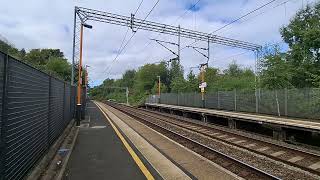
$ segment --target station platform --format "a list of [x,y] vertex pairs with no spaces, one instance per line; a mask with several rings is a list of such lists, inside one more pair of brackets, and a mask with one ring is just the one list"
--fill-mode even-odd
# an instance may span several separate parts
[[282,125],[285,126],[297,127],[302,128],[315,130],[320,131],[320,119],[318,123],[309,119],[294,119],[279,117],[256,114],[252,114],[237,112],[226,111],[220,110],[208,109],[200,108],[188,107],[171,105],[163,104],[149,103],[145,103],[146,106],[153,107],[166,108],[175,110],[179,110],[187,112],[199,113],[203,113],[206,115],[211,115],[223,117],[227,118],[231,118],[245,120],[250,120],[252,121],[269,123]]
[[253,114],[238,112],[200,108],[180,106],[164,104],[152,103],[145,103],[145,107],[147,108],[166,112],[187,117],[194,114],[198,115],[202,121],[206,122],[208,118],[215,117],[210,122],[218,121],[223,118],[229,128],[236,129],[241,126],[243,126],[238,129],[245,128],[251,126],[251,129],[255,129],[256,127],[261,126],[261,129],[270,129],[271,136],[275,139],[282,140],[286,140],[288,136],[295,136],[297,137],[305,133],[300,132],[308,132],[308,136],[312,137],[316,136],[318,139],[320,131],[320,120],[303,119],[282,117],[271,116],[258,114]]
[[156,131],[120,111],[100,102],[93,101],[88,103],[86,120],[82,121],[76,142],[65,171],[63,179],[78,180],[91,179],[89,180],[112,179],[134,179],[181,179],[185,180],[198,179],[221,179],[232,180],[239,179],[238,176],[196,153],[177,143]]
[[[125,138],[119,136],[112,125],[111,125],[103,114],[93,102],[88,102],[86,119],[82,121],[77,139],[73,151],[71,155],[65,172],[64,179],[77,180],[81,180],[110,179],[149,179],[158,178],[159,176],[149,163],[138,153],[134,149]],[[128,142],[128,146],[124,146],[124,141]]]

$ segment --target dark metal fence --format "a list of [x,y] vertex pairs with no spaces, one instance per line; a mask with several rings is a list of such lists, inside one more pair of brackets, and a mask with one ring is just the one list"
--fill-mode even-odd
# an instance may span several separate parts
[[56,140],[73,117],[75,104],[75,87],[71,87],[70,84],[50,76],[26,64],[0,52],[0,134],[0,179],[22,179],[40,158],[43,156],[50,146]]
[[[316,88],[307,88],[303,89],[293,89],[271,90],[265,90],[261,89],[248,91],[241,90],[227,91],[210,92],[205,95],[205,108],[218,109],[223,110],[267,114],[279,116],[283,116],[314,119],[320,119],[320,89]],[[160,103],[158,96],[153,95],[148,98],[146,102],[151,103],[158,103],[194,107],[202,107],[201,97],[199,93],[162,93],[160,99]]]

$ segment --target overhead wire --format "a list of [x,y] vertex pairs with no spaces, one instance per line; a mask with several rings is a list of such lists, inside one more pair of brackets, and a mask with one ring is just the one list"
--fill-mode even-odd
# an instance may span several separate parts
[[[229,23],[225,25],[224,25],[210,33],[208,33],[212,35],[211,36],[215,35],[213,34],[229,26],[234,23],[239,21],[240,20],[244,18],[261,9],[267,6],[276,1],[278,0],[272,0],[268,2],[249,12],[235,19]],[[184,47],[180,49],[180,51],[184,49],[188,46],[192,45],[199,41],[200,40],[197,40]]]
[[[135,31],[127,41],[123,47],[121,49],[117,55],[112,61],[110,65],[106,70],[108,73],[106,74],[108,74],[111,68],[111,67],[115,61],[116,61],[123,51],[127,46],[135,35],[136,33],[140,28],[142,24],[140,24]],[[159,2],[161,0],[157,0],[157,1],[145,17],[142,22],[143,22],[148,18],[151,13],[155,8]]]
[[[197,0],[192,6],[184,11],[181,15],[177,17],[173,23],[168,23],[171,25],[173,25],[177,23],[178,21],[179,20],[187,14],[190,13],[190,10],[194,9],[196,6],[201,0]],[[149,40],[149,42],[145,44],[144,48],[141,49],[145,50],[153,41]],[[158,33],[158,35],[152,39],[156,39],[159,38],[162,34],[163,33]],[[150,58],[148,54],[147,58],[148,56],[147,60],[148,59]],[[149,39],[151,39],[150,37]],[[150,52],[149,54],[151,54]]]
[[[126,39],[128,33],[130,29],[128,26],[126,33],[125,31],[125,33],[124,37],[119,48],[117,52],[117,57],[118,55],[119,53],[120,55],[120,50],[122,49],[124,42]],[[141,0],[137,8],[134,13],[135,16],[136,14],[139,10],[144,0]]]
[[[236,22],[252,14],[252,13],[257,11],[276,1],[277,0],[272,0],[253,10],[240,17],[225,25],[217,29],[211,33],[209,34],[212,34],[222,30],[223,29],[231,25],[231,24]],[[293,0],[287,0],[272,7],[271,9],[273,9],[282,5],[284,5],[288,2]],[[269,10],[265,10],[267,11],[264,11],[248,19],[247,19],[244,21],[243,22],[250,20],[258,16],[267,12]],[[198,40],[188,45],[189,46],[195,44],[195,43],[199,41]],[[182,48],[179,50],[181,51],[187,48],[188,47],[186,46]],[[241,53],[241,55],[243,54],[247,54],[245,53]]]

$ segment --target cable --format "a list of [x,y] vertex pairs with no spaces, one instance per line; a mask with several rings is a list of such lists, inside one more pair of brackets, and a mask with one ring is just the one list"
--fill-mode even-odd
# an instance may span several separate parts
[[[108,72],[107,75],[109,72],[109,70],[113,64],[117,59],[120,55],[130,42],[135,35],[137,31],[138,31],[142,24],[142,23],[137,27],[136,31],[131,35],[131,36],[126,43],[121,49],[117,55],[113,60],[111,63],[111,65],[105,70]],[[157,0],[157,1],[152,8],[148,13],[145,18],[144,18],[142,22],[143,22],[145,21],[157,5],[158,4],[160,0]]]
[[124,37],[119,48],[117,52],[117,55],[120,54],[120,50],[122,49],[123,45],[124,42],[127,36],[128,32],[130,28],[128,27]]
[[238,18],[223,26],[217,29],[211,33],[209,34],[213,34],[221,30],[222,29],[223,29],[228,26],[238,21],[251,14],[263,8],[276,1],[277,0],[274,0],[270,1],[267,3],[257,8],[252,11],[251,11],[248,13]]
[[293,0],[289,0],[285,1],[276,5],[272,7],[268,10],[262,12],[258,14],[256,14],[256,15],[244,20],[244,21],[241,22],[245,22],[253,19],[258,16],[259,16],[267,12],[272,9],[274,9],[282,5],[286,5],[287,2],[288,4],[288,2]]
[[[123,44],[127,36],[129,29],[129,27],[128,27],[124,37],[119,48],[117,52],[117,57],[119,53],[120,55],[120,51],[123,47]],[[135,12],[134,13],[135,16],[136,14],[140,8],[144,0],[141,0]]]
[[[195,7],[200,1],[201,0],[197,0],[197,2],[193,4],[190,8],[187,9],[178,17],[176,19],[173,23],[170,23],[170,25],[173,25],[177,23],[177,21],[188,13],[190,13],[190,10],[195,8]],[[148,38],[149,41],[145,44],[144,48],[141,49],[144,50],[154,41],[150,41],[150,39],[158,39],[162,34],[163,33],[158,33],[158,35],[156,37],[152,38]],[[149,53],[146,59],[149,59],[152,54],[150,53]],[[166,41],[166,38],[165,39]]]
[[134,14],[135,16],[141,6],[144,0],[141,0],[141,1],[139,5]]
[[[272,0],[268,2],[249,12],[244,15],[243,15],[227,24],[217,29],[210,33],[208,33],[212,35],[210,36],[213,36],[213,34],[225,28],[238,21],[257,11],[263,8],[276,1],[277,0]],[[187,46],[189,46],[194,44],[200,40],[197,40],[192,43]],[[184,48],[180,49],[180,51],[186,48],[185,46]]]

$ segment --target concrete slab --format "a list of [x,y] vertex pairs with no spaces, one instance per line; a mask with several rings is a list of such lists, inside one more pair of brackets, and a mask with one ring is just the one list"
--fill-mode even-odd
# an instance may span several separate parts
[[254,143],[252,143],[250,144],[244,146],[248,148],[253,147],[257,145]]
[[277,151],[277,152],[270,154],[275,157],[276,157],[286,153],[285,151]]
[[317,162],[309,166],[309,168],[315,170],[320,168],[320,161]]
[[257,149],[257,151],[262,151],[260,152],[265,151],[271,148],[267,146],[264,147],[260,147],[262,148]]
[[[94,104],[90,102],[88,105],[87,114],[90,119],[90,127],[99,126],[105,126],[105,128],[86,128],[88,123],[79,130],[78,138],[77,138],[74,149],[70,157],[66,170],[64,178],[72,180],[85,180],[89,179],[93,180],[98,179],[137,179],[146,179],[146,178],[118,137],[111,126],[107,122],[104,116]],[[155,175],[157,173],[153,170]]]
[[303,159],[305,158],[300,156],[296,156],[292,158],[287,161],[294,163]]
[[239,140],[234,142],[234,143],[238,144],[243,143],[248,141],[244,140]]
[[109,118],[110,116],[110,120],[114,122],[135,146],[141,153],[157,171],[163,179],[184,179],[189,180],[187,179],[192,179],[187,175],[179,168],[163,155],[155,148],[130,127],[126,124],[118,117],[115,115],[101,103],[97,103],[100,108],[106,113]]

